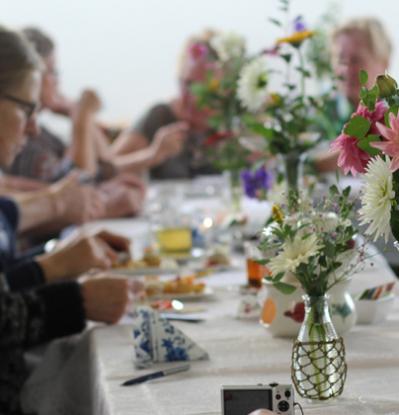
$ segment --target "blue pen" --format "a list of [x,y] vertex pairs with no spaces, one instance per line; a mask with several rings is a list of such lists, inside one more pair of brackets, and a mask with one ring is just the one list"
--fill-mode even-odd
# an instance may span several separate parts
[[121,386],[129,386],[142,383],[150,380],[162,377],[181,372],[186,371],[190,368],[190,364],[186,364],[181,366],[166,369],[138,377],[130,379],[121,384]]

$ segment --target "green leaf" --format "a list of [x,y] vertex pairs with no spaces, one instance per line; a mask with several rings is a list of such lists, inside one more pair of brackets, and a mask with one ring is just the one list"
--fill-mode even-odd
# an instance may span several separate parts
[[276,283],[280,282],[282,278],[283,278],[285,274],[284,272],[281,272],[277,274],[273,279],[274,282]]
[[268,20],[275,25],[279,27],[283,26],[282,25],[282,23],[278,20],[274,18],[269,18]]
[[381,151],[373,147],[371,147],[370,143],[375,142],[379,142],[380,140],[379,136],[370,134],[366,137],[358,141],[357,145],[359,148],[372,156],[377,156],[380,152]]
[[292,58],[292,54],[287,53],[285,54],[280,54],[280,57],[286,61],[286,63],[290,63],[290,62]]
[[277,282],[273,284],[276,289],[285,294],[292,294],[296,289],[296,287],[290,284],[289,284],[282,282]]
[[260,123],[255,122],[251,123],[252,122],[248,123],[247,124],[248,128],[249,128],[255,133],[269,140],[273,138],[274,136],[274,130],[266,127]]
[[332,258],[334,257],[336,253],[335,252],[335,245],[329,241],[324,241],[324,250],[323,250],[326,256]]
[[357,115],[350,119],[350,120],[346,125],[344,129],[344,133],[350,136],[353,136],[359,139],[363,139],[369,130],[371,125],[371,122],[361,116]]
[[351,186],[348,186],[343,190],[342,194],[347,198],[350,194],[351,190]]
[[361,85],[366,85],[366,84],[368,80],[368,73],[364,70],[360,70],[359,75],[359,80]]

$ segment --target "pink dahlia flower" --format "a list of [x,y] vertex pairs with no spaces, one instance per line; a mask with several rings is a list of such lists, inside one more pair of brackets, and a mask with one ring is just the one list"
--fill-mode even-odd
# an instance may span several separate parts
[[367,107],[360,103],[354,115],[359,115],[371,122],[371,125],[369,133],[372,134],[380,134],[376,126],[376,122],[383,122],[385,113],[387,110],[387,108],[383,101],[377,101],[374,111],[370,111]]
[[355,176],[359,173],[364,173],[368,162],[370,158],[369,154],[362,150],[357,146],[358,139],[343,133],[332,142],[330,148],[333,150],[339,151],[339,154],[337,164],[343,171],[345,175],[346,174],[350,173]]
[[391,157],[391,163],[390,167],[393,172],[399,169],[399,113],[396,117],[392,112],[389,115],[390,129],[380,122],[376,124],[378,130],[381,135],[385,140],[380,142],[375,142],[371,143],[371,146],[380,150],[385,154]]

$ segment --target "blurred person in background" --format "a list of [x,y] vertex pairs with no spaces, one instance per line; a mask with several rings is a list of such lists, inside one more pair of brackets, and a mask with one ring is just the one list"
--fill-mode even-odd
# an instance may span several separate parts
[[[392,43],[383,23],[373,17],[364,17],[350,20],[335,29],[331,36],[331,55],[333,70],[338,79],[338,92],[335,104],[330,110],[329,117],[337,121],[338,129],[335,135],[339,135],[344,124],[359,105],[360,82],[359,77],[360,69],[368,72],[368,88],[374,84],[378,75],[384,74],[389,67],[392,54]],[[320,172],[336,171],[337,167],[337,152],[328,152],[316,156],[315,163],[316,170]]]
[[151,178],[160,179],[189,178],[201,174],[215,173],[214,169],[209,164],[202,148],[202,143],[209,134],[208,119],[210,114],[208,110],[199,107],[191,90],[191,86],[194,82],[201,81],[205,78],[208,68],[208,61],[196,53],[194,46],[202,42],[208,42],[215,32],[206,32],[200,36],[190,38],[184,47],[180,63],[178,76],[179,88],[179,95],[167,102],[157,104],[150,109],[130,128],[122,132],[112,146],[113,160],[118,169],[127,170],[136,165],[136,168],[149,169]]

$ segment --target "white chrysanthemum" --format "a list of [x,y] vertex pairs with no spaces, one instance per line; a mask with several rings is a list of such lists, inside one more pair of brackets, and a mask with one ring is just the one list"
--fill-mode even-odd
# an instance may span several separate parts
[[351,225],[351,221],[348,219],[344,220],[340,217],[334,212],[322,212],[318,213],[313,213],[312,222],[316,228],[317,232],[330,233],[335,232],[338,226],[342,226],[347,227]]
[[220,60],[225,61],[232,59],[241,57],[245,51],[245,39],[240,35],[236,33],[232,32],[225,32],[219,34],[215,36],[211,39],[210,43],[212,47],[216,52]]
[[274,275],[283,272],[287,272],[289,271],[294,273],[300,264],[307,264],[310,258],[318,254],[319,251],[322,247],[316,235],[314,233],[303,240],[302,236],[297,234],[293,240],[284,243],[282,251],[268,263],[268,266]]
[[250,111],[256,112],[258,110],[264,105],[267,95],[267,71],[266,62],[264,56],[253,60],[242,68],[238,82],[238,88],[237,93],[242,105]]
[[395,197],[395,193],[393,189],[393,177],[390,168],[390,161],[387,157],[385,160],[378,156],[370,161],[366,169],[365,182],[361,198],[362,206],[359,212],[360,216],[360,224],[370,224],[365,232],[368,235],[374,235],[374,242],[378,238],[383,235],[387,243],[390,232],[390,225],[392,201]]

